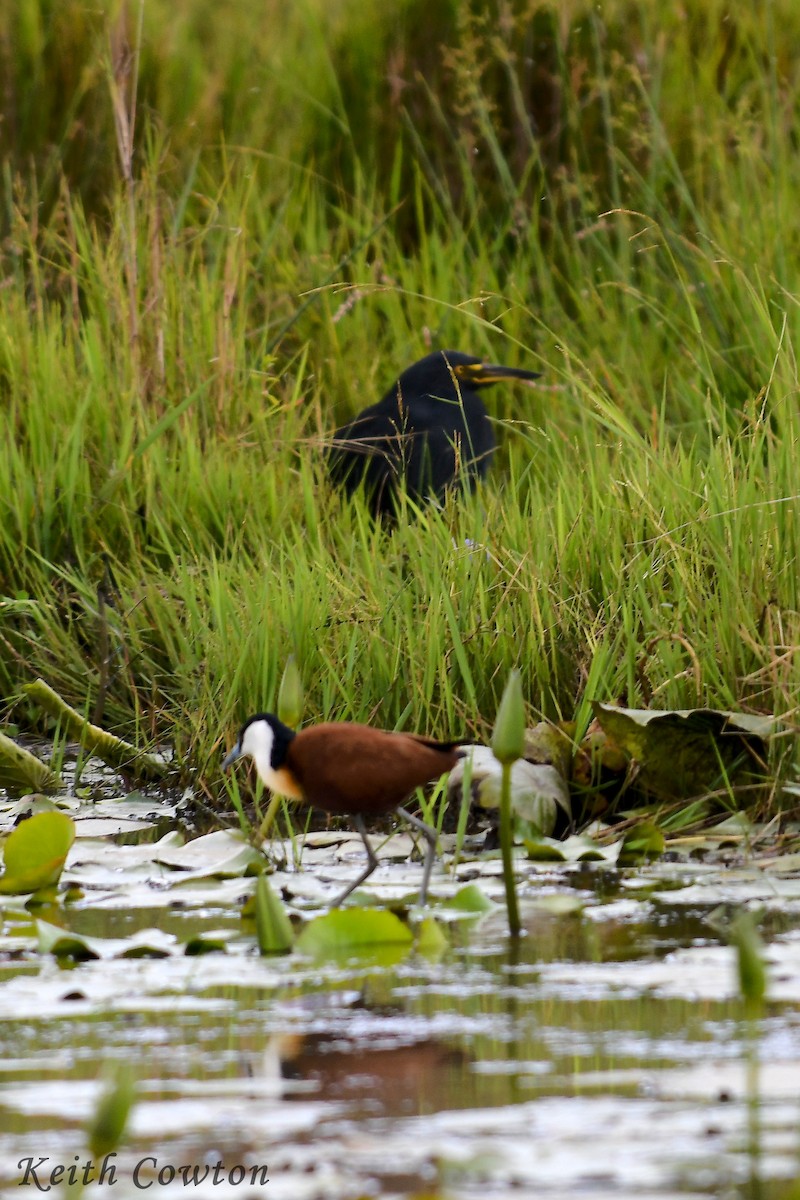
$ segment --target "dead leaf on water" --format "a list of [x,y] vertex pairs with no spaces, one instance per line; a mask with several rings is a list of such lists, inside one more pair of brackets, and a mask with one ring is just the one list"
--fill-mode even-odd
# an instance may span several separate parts
[[664,711],[624,709],[592,700],[592,708],[600,725],[637,765],[637,784],[656,795],[673,799],[685,799],[736,784],[755,783],[765,775],[767,749],[766,740],[775,727],[775,718],[705,709]]

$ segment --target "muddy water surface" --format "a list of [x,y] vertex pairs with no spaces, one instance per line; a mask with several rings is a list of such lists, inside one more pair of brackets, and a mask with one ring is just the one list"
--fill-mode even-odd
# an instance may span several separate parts
[[[93,827],[74,846],[63,881],[80,886],[73,899],[34,911],[8,899],[0,914],[0,1178],[4,1196],[31,1196],[85,1174],[91,1196],[268,1196],[280,1200],[343,1197],[678,1197],[709,1196],[796,1199],[800,1160],[800,872],[793,862],[761,864],[753,857],[726,863],[659,864],[638,870],[520,863],[524,937],[510,942],[501,905],[481,918],[455,919],[439,905],[472,875],[492,899],[503,900],[496,865],[476,857],[435,875],[432,911],[442,919],[449,944],[433,957],[394,947],[349,960],[258,956],[252,923],[239,915],[254,880],[198,858],[177,869],[147,845],[120,845],[131,838]],[[741,904],[760,909],[770,965],[770,1000],[754,1030],[742,1019],[733,954],[720,931],[720,920]],[[85,1129],[97,1102],[103,1068],[116,1059],[133,1063],[139,1086],[127,1136],[113,1160],[89,1165]],[[355,849],[350,841],[322,840],[297,871],[286,866],[272,881],[305,917],[318,894],[352,873]],[[420,867],[406,860],[407,846],[390,838],[372,892],[382,900],[414,889]],[[99,941],[100,959],[76,963],[39,950],[37,919]],[[140,938],[143,957],[119,957]]]

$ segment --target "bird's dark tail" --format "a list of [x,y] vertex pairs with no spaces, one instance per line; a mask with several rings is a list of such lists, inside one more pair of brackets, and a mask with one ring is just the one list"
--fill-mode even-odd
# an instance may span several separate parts
[[438,751],[447,752],[456,750],[460,751],[458,757],[464,757],[467,752],[466,747],[474,744],[468,739],[461,739],[450,741],[439,741],[422,735],[414,734],[405,734],[405,736],[410,737],[420,744]]

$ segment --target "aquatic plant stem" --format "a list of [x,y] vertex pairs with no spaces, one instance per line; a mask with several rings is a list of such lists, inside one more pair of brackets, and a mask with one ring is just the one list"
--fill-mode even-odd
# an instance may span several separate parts
[[521,931],[521,925],[519,916],[513,862],[513,832],[511,806],[511,763],[503,763],[502,768],[500,814],[500,836],[509,931],[511,937],[518,937]]
[[264,817],[259,827],[256,839],[256,843],[260,845],[266,838],[274,822],[275,817],[282,798],[279,793],[273,793],[271,797]]
[[521,928],[518,910],[513,865],[513,830],[511,804],[511,772],[514,762],[523,756],[525,741],[525,711],[520,672],[516,668],[510,672],[498,710],[492,740],[492,752],[502,766],[500,816],[500,831],[504,881],[510,934],[513,938],[519,935]]

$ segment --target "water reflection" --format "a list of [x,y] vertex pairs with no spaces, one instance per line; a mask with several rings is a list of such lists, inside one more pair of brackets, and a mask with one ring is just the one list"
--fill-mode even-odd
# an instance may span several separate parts
[[[210,1143],[226,1161],[270,1161],[272,1198],[447,1189],[457,1196],[533,1194],[571,1195],[591,1187],[592,1196],[713,1195],[789,1200],[788,1181],[796,1171],[800,1029],[797,1001],[771,1002],[757,1030],[759,1100],[748,1107],[744,1029],[737,999],[725,987],[710,988],[703,959],[692,975],[693,954],[728,955],[700,908],[636,902],[607,886],[605,907],[559,917],[532,906],[525,911],[525,936],[509,943],[501,912],[455,936],[456,946],[436,962],[411,956],[393,967],[260,960],[246,934],[227,956],[153,961],[86,963],[64,972],[51,960],[0,958],[0,990],[19,997],[0,1026],[0,1179],[15,1188],[20,1148],[44,1146],[40,1153],[77,1153],[102,1065],[110,1059],[132,1060],[140,1081],[127,1165],[145,1153],[174,1161],[202,1161]],[[153,924],[153,910],[105,911],[88,907],[61,913],[61,920],[86,935],[118,936]],[[163,926],[180,938],[238,923],[230,908],[203,912],[162,909]],[[673,975],[672,993],[639,982],[643,965]],[[586,974],[600,966],[606,973],[587,987]]]

